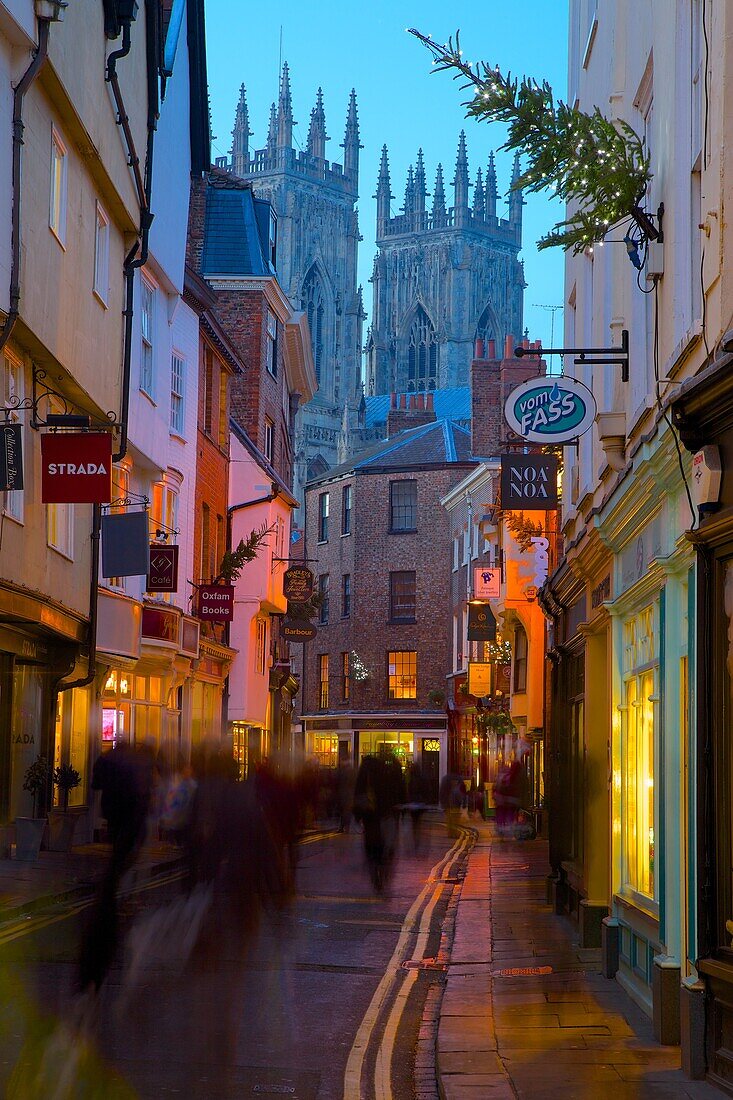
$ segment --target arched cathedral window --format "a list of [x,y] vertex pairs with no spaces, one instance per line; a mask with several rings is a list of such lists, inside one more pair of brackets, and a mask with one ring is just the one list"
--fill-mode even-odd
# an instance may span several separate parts
[[410,329],[408,348],[408,377],[407,392],[416,392],[435,389],[437,384],[437,346],[434,328],[423,308],[418,307]]
[[325,303],[322,282],[314,266],[308,273],[303,285],[302,298],[302,308],[306,313],[311,335],[313,356],[317,380],[320,382],[321,374],[321,365],[323,357],[323,342]]
[[485,349],[488,349],[488,341],[496,338],[494,330],[490,307],[491,306],[487,305],[478,321],[475,334],[475,340],[482,340]]

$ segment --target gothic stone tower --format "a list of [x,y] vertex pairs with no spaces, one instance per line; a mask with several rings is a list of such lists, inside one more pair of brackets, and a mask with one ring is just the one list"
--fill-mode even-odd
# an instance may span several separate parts
[[237,106],[230,161],[223,157],[217,164],[250,181],[257,195],[269,199],[278,214],[276,260],[279,281],[295,306],[307,312],[319,385],[317,395],[299,414],[296,430],[295,494],[302,500],[304,482],[337,463],[339,438],[345,423],[356,423],[362,394],[361,363],[363,312],[361,287],[357,287],[357,248],[360,239],[357,212],[360,139],[355,91],[351,92],[345,128],[343,165],[326,159],[327,130],[321,88],[311,112],[305,151],[293,148],[294,123],[288,63],[282,65],[278,104],[271,107],[266,148],[249,151],[251,133],[244,86]]
[[[508,218],[497,217],[497,186],[493,152],[490,157],[485,182],[479,167],[471,205],[469,201],[469,170],[464,132],[460,135],[455,173],[453,206],[447,207],[442,165],[438,165],[430,210],[426,205],[426,178],[422,150],[418,152],[416,166],[409,168],[402,213],[393,217],[390,211],[390,181],[387,148],[383,148],[377,190],[377,252],[373,273],[373,315],[367,343],[367,394],[405,393],[467,385],[475,338],[495,339],[500,347],[506,335],[522,339],[524,275],[522,263],[516,258],[521,247],[523,198],[518,191],[510,192]],[[513,180],[519,175],[519,161],[515,158]]]

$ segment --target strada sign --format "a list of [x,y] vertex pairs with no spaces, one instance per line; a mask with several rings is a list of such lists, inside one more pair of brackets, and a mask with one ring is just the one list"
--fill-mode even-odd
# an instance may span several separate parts
[[47,504],[64,503],[85,503],[100,504],[109,503],[111,498],[112,442],[110,433],[66,433],[45,434],[41,436],[42,476],[42,502]]
[[538,377],[522,384],[514,389],[506,400],[504,412],[507,423],[518,436],[530,442],[549,444],[561,444],[575,439],[591,428],[596,416],[596,403],[592,392],[582,383],[568,376],[555,377]]
[[198,590],[197,614],[200,619],[213,622],[232,621],[234,613],[234,586],[209,584],[200,586]]

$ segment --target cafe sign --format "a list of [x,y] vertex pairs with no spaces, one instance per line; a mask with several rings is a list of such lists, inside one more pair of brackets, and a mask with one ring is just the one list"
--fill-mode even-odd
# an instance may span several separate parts
[[176,592],[178,585],[178,565],[179,549],[178,545],[162,546],[164,545],[151,544],[149,548],[149,571],[147,577],[146,588],[147,592]]
[[71,432],[45,434],[41,435],[42,478],[42,502],[46,504],[71,503],[105,504],[111,501],[112,439],[108,432],[87,433]]
[[292,566],[285,571],[283,578],[283,595],[290,603],[305,603],[312,597],[314,589],[314,576],[311,570],[302,566]]
[[504,412],[507,423],[517,435],[529,442],[549,444],[562,444],[575,439],[586,432],[592,425],[596,416],[596,403],[592,392],[582,383],[568,376],[554,377],[539,376],[516,387],[509,395],[505,404]]

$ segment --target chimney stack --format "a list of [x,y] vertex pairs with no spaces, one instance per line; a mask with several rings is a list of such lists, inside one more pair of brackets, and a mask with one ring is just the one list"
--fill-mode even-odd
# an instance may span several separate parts
[[391,438],[403,431],[421,426],[433,422],[437,419],[434,407],[434,396],[432,392],[427,393],[421,392],[417,394],[409,394],[409,405],[406,394],[399,394],[399,408],[397,401],[397,394],[389,410],[387,424],[387,437]]

